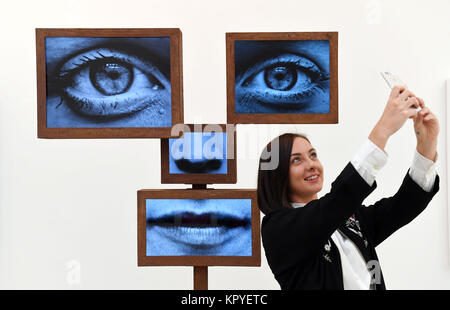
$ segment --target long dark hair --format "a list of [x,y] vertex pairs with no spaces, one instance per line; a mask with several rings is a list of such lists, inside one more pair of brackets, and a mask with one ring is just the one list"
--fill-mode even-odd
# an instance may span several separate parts
[[[289,177],[290,157],[294,140],[295,138],[300,137],[305,139],[310,142],[308,138],[302,134],[292,133],[285,133],[272,140],[261,153],[259,164],[257,187],[257,192],[258,206],[262,213],[267,214],[279,208],[292,208],[289,202]],[[267,169],[268,163],[272,162],[272,161],[276,155],[278,159],[278,164],[272,169]]]

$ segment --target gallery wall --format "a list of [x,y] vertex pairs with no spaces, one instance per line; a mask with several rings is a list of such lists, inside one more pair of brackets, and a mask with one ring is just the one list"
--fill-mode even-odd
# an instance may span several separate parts
[[[12,1],[3,5],[0,15],[2,43],[0,81],[0,289],[192,289],[193,267],[137,267],[137,189],[188,188],[182,185],[160,183],[160,140],[153,139],[37,139],[35,28],[180,28],[183,36],[183,78],[185,123],[207,123],[218,124],[226,122],[226,81],[225,32],[272,32],[339,31],[339,123],[323,125],[237,125],[237,183],[210,186],[216,188],[256,188],[257,163],[262,148],[273,138],[283,132],[307,133],[326,171],[324,186],[319,196],[328,192],[333,181],[367,137],[383,111],[390,91],[378,72],[389,71],[397,73],[437,116],[441,125],[439,140],[437,169],[441,179],[439,192],[420,216],[376,248],[388,289],[450,289],[450,277],[446,161],[446,101],[445,80],[450,78],[450,22],[448,18],[450,2],[444,0],[428,2],[420,1],[357,0],[347,1],[252,1],[159,1],[148,0],[56,1]],[[385,149],[389,156],[388,162],[377,177],[378,188],[364,201],[369,205],[381,198],[393,195],[400,185],[411,163],[415,145],[412,120],[410,120],[389,141]],[[267,263],[262,247],[262,267],[209,267],[209,289],[279,289]]]

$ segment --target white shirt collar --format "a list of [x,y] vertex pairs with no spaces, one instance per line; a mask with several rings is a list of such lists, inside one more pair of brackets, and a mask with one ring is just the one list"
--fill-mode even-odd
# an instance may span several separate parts
[[306,205],[306,203],[292,202],[290,203],[293,208],[297,208],[302,207]]

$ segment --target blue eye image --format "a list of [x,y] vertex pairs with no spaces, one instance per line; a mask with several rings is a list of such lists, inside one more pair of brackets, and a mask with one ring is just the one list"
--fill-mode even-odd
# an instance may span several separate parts
[[235,55],[235,113],[329,113],[330,107],[329,77],[330,73],[330,46],[328,40],[256,40],[252,41],[246,40],[236,40],[234,45]]
[[146,256],[252,256],[251,213],[251,199],[146,199]]
[[227,137],[226,133],[220,132],[191,132],[184,133],[183,137],[175,139],[169,139],[169,174],[227,174]]
[[90,37],[45,37],[45,48],[47,91],[47,127],[78,128],[91,127],[172,127],[170,67],[170,37],[114,38]]

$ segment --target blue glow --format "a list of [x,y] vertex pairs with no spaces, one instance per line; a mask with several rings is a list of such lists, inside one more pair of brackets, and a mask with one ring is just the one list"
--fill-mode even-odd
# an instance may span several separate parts
[[329,40],[275,41],[242,41],[236,40],[235,45],[235,113],[329,113]]
[[147,223],[146,256],[252,256],[251,215],[251,199],[146,199],[146,215]]
[[47,37],[45,41],[47,77],[47,127],[64,127],[69,128],[92,127],[172,127],[171,96],[170,67],[170,37],[134,38],[69,37]]
[[193,132],[191,133],[184,133],[184,137],[176,139],[169,139],[169,173],[174,174],[187,174],[194,173],[217,174],[227,174],[227,134],[220,132]]

